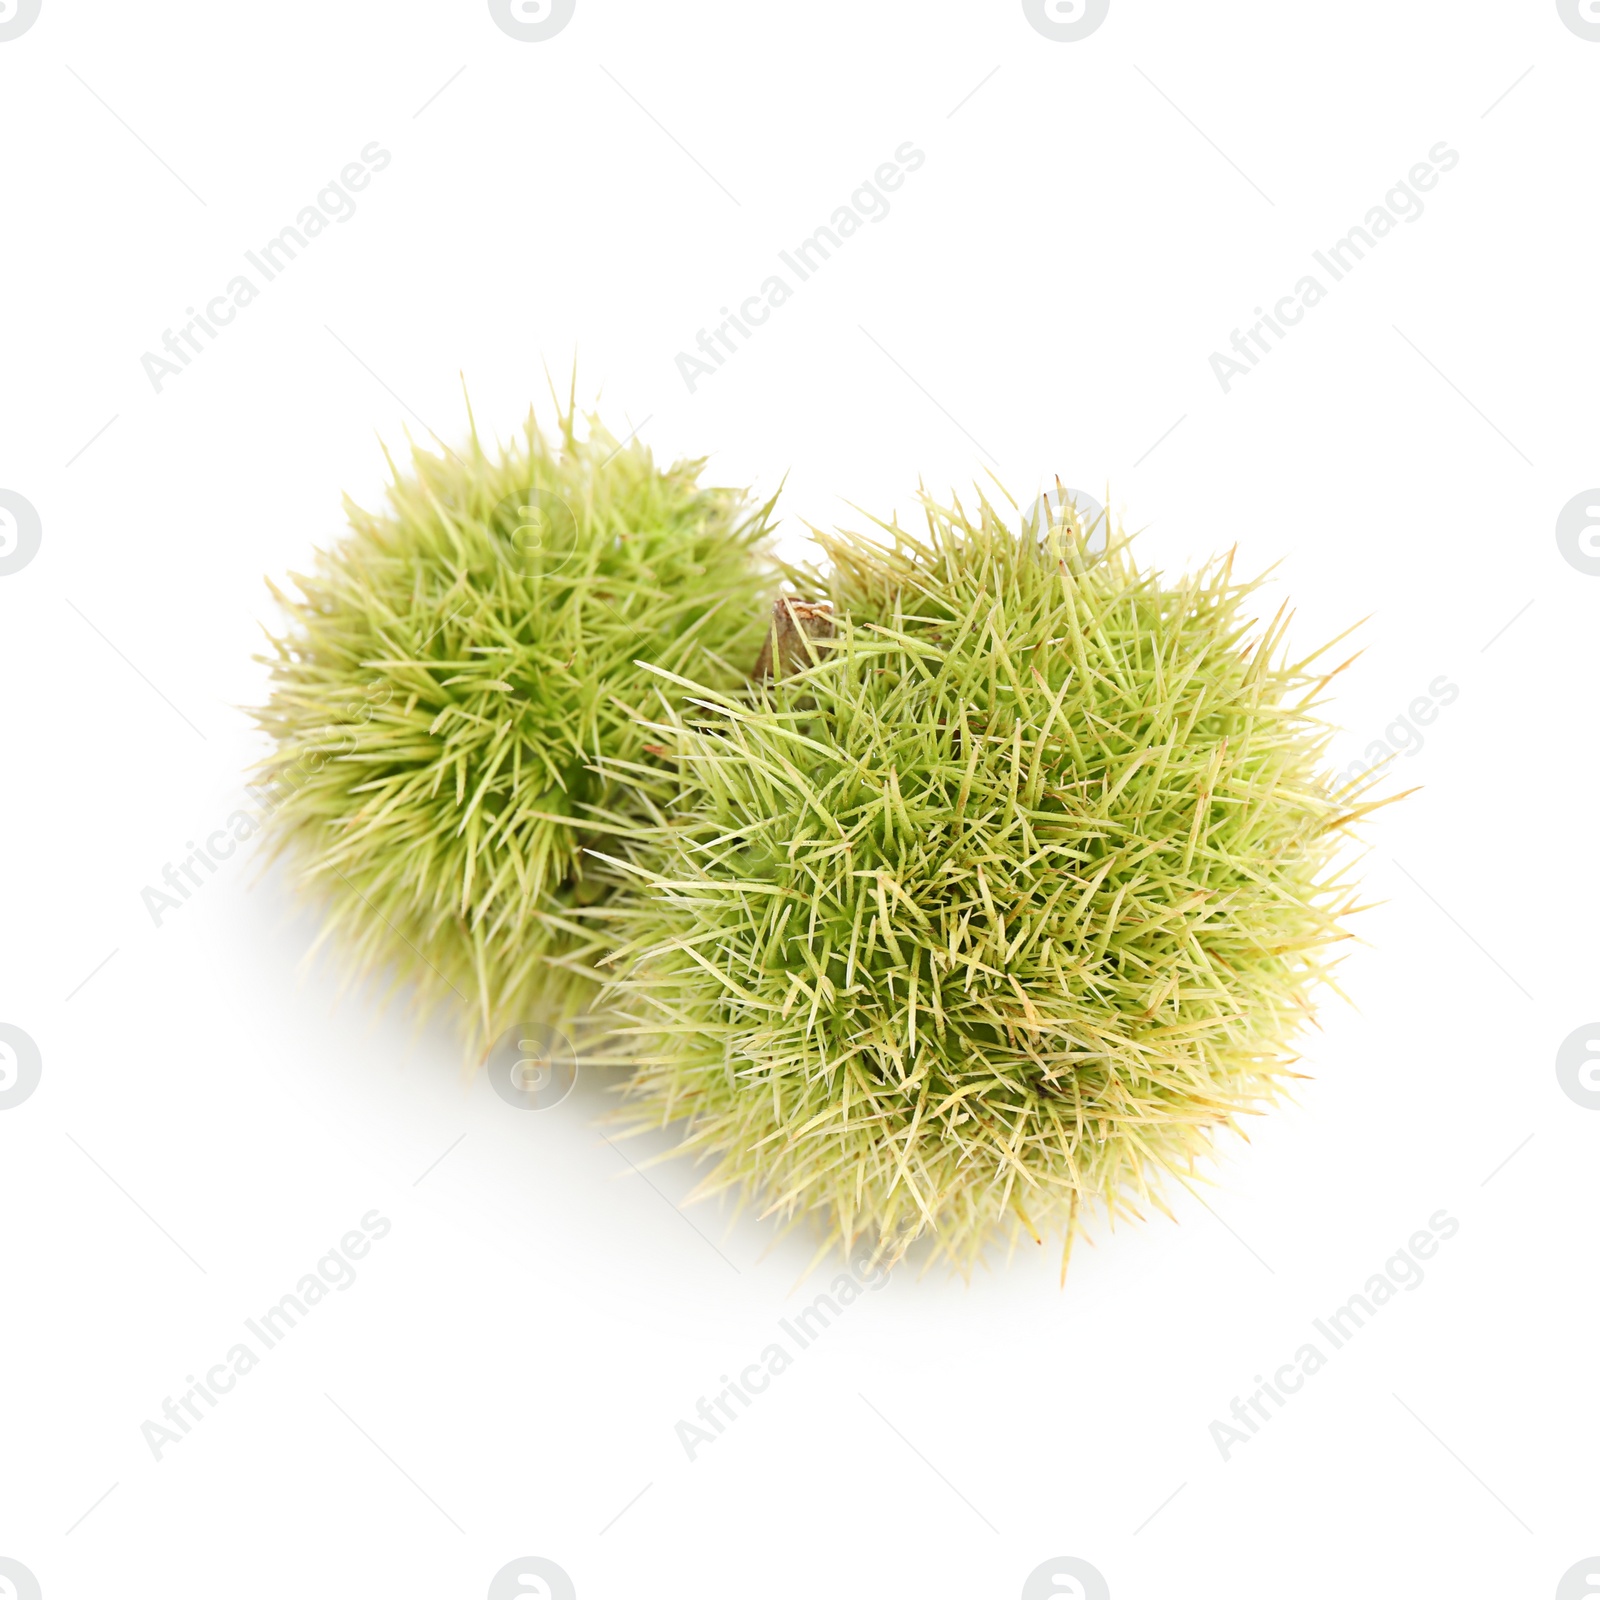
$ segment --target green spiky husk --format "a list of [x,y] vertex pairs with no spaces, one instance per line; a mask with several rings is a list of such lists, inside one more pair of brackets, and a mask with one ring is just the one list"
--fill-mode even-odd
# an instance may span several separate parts
[[645,658],[728,687],[742,681],[760,647],[774,573],[764,554],[770,510],[739,490],[701,486],[698,460],[659,468],[642,444],[616,441],[594,418],[581,434],[569,407],[552,439],[529,417],[520,438],[490,453],[473,433],[461,452],[413,449],[408,472],[394,466],[383,512],[346,505],[351,530],[279,599],[288,627],[272,644],[270,701],[256,716],[276,747],[262,766],[275,847],[292,857],[300,884],[328,908],[323,933],[358,972],[412,985],[420,1008],[454,1011],[478,1044],[514,1021],[569,1016],[594,995],[593,959],[605,950],[604,909],[618,887],[618,873],[584,848],[627,834],[629,793],[596,771],[600,759],[642,760],[647,736],[633,714],[655,681],[636,663]]
[[1329,730],[1314,713],[1325,674],[1282,658],[1283,618],[1257,629],[1228,560],[1173,584],[1140,569],[1119,531],[1096,554],[1075,527],[1012,531],[986,502],[975,516],[930,505],[924,539],[885,524],[888,541],[822,535],[839,633],[789,679],[733,694],[703,688],[687,715],[663,696],[655,730],[676,759],[671,783],[634,773],[655,795],[650,859],[627,867],[641,882],[609,997],[631,1020],[639,1061],[623,1120],[639,1128],[685,1120],[681,1145],[708,1167],[700,1187],[819,1225],[825,1245],[868,1237],[891,1260],[916,1239],[964,1271],[992,1239],[1062,1235],[1065,1252],[1082,1221],[1158,1204],[1163,1174],[1190,1181],[1217,1133],[1278,1096],[1294,1062],[1291,1045],[1353,900],[1341,877],[1346,827],[1371,806],[1323,777]]

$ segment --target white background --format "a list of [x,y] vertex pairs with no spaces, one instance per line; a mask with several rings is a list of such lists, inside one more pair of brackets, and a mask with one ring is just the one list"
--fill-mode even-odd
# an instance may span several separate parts
[[[1561,505],[1598,482],[1595,181],[1600,54],[1545,1],[1320,7],[1120,1],[1086,41],[1047,41],[1018,5],[584,1],[550,42],[514,42],[479,4],[44,4],[36,25],[0,48],[0,482],[39,510],[41,553],[0,584],[5,773],[0,1017],[38,1042],[42,1084],[0,1119],[0,1552],[32,1570],[45,1596],[478,1596],[515,1556],[558,1561],[584,1600],[629,1596],[1014,1596],[1047,1557],[1091,1561],[1116,1597],[1551,1596],[1571,1564],[1600,1552],[1595,1236],[1600,1119],[1560,1091],[1556,1046],[1597,1015],[1594,683],[1600,581],[1562,560],[1552,531]],[[1310,1082],[1221,1153],[1213,1192],[1081,1248],[1062,1291],[1053,1249],[957,1281],[905,1272],[861,1301],[692,1464],[673,1429],[794,1315],[807,1246],[681,1200],[693,1176],[673,1161],[640,1174],[592,1126],[608,1096],[590,1080],[556,1112],[520,1113],[462,1071],[456,1040],[302,962],[317,922],[241,855],[157,929],[139,893],[233,810],[248,762],[265,587],[339,532],[341,490],[372,503],[404,430],[463,432],[462,374],[483,429],[504,435],[578,360],[580,393],[666,458],[710,453],[712,479],[786,488],[785,528],[910,507],[919,476],[940,492],[994,471],[1020,499],[1054,478],[1110,495],[1154,561],[1177,568],[1237,543],[1244,570],[1279,564],[1267,604],[1291,597],[1305,647],[1370,615],[1330,705],[1351,761],[1442,674],[1460,690],[1393,775],[1423,788],[1372,827],[1363,935],[1305,1048]],[[892,203],[692,396],[673,359],[908,139],[927,154]],[[373,1207],[393,1222],[351,1288],[327,1300],[158,1463],[139,1430]],[[1442,1207],[1461,1224],[1427,1269],[1226,1463],[1207,1430]],[[159,395],[139,362],[373,139],[394,159],[330,228]],[[1460,165],[1228,395],[1207,360],[1444,139]]]

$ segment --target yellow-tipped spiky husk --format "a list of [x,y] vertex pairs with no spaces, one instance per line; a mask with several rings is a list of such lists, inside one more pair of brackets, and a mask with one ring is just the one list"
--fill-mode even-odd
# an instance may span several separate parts
[[601,925],[619,875],[584,847],[629,834],[628,793],[597,770],[600,760],[644,760],[647,735],[632,714],[648,697],[644,658],[726,687],[744,680],[760,647],[773,574],[762,555],[770,510],[740,491],[702,486],[696,460],[659,468],[641,443],[617,441],[594,419],[581,435],[568,408],[553,439],[530,416],[521,438],[491,454],[474,433],[460,452],[414,450],[407,472],[396,468],[382,512],[349,507],[350,530],[281,601],[288,621],[270,656],[272,696],[257,718],[276,746],[263,768],[276,847],[290,855],[302,886],[327,906],[325,933],[354,968],[411,984],[423,1010],[444,1006],[479,1044],[513,1022],[569,1016],[593,995],[592,959],[608,947]]
[[624,1118],[639,1128],[683,1121],[682,1146],[708,1168],[700,1190],[750,1201],[848,1248],[864,1235],[891,1259],[917,1239],[963,1270],[996,1238],[1071,1237],[1088,1218],[1158,1204],[1162,1177],[1191,1178],[1219,1132],[1278,1096],[1295,1059],[1292,1045],[1353,901],[1340,873],[1347,827],[1370,806],[1324,776],[1329,729],[1314,714],[1326,673],[1282,656],[1284,618],[1255,627],[1228,559],[1173,583],[1140,568],[1120,531],[1094,549],[1074,523],[1014,530],[985,502],[976,515],[929,504],[927,535],[819,536],[831,561],[832,638],[815,640],[791,673],[733,694],[702,685],[682,711],[683,676],[666,673],[654,733],[672,757],[670,779],[656,782],[648,853],[613,866],[639,880],[609,998],[630,1018],[639,1063]]

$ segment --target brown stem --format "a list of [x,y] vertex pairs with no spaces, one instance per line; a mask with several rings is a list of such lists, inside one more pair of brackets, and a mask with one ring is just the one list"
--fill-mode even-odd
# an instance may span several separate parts
[[836,633],[831,603],[826,601],[806,601],[785,595],[774,602],[771,627],[752,675],[758,681],[787,676],[813,663],[818,657],[817,642],[831,640]]

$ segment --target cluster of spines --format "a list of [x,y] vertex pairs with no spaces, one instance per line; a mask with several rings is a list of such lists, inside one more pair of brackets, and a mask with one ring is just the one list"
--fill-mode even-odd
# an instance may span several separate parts
[[687,1118],[684,1145],[711,1163],[702,1190],[757,1197],[778,1216],[812,1215],[846,1244],[862,1230],[901,1243],[920,1234],[962,1265],[998,1230],[1034,1236],[1059,1222],[1069,1248],[1082,1203],[1116,1212],[1159,1200],[1154,1176],[1190,1177],[1216,1131],[1274,1098],[1294,1059],[1288,1047],[1353,902],[1338,865],[1343,831],[1372,805],[1319,777],[1329,733],[1313,712],[1327,674],[1282,658],[1285,615],[1256,631],[1228,559],[1170,588],[1136,566],[1120,533],[1093,552],[1073,528],[1015,530],[985,501],[975,515],[930,505],[925,540],[888,524],[889,543],[822,534],[838,635],[789,677],[742,692],[710,693],[672,673],[654,733],[680,767],[677,790],[658,790],[654,864],[611,862],[644,885],[615,967],[617,1001],[636,1018],[635,1119],[644,1124]]
[[605,946],[595,924],[618,879],[583,847],[629,828],[625,797],[596,769],[601,756],[638,754],[646,737],[631,716],[647,680],[636,659],[648,655],[724,684],[741,680],[761,642],[760,613],[773,578],[762,554],[772,506],[699,484],[700,461],[659,468],[643,445],[614,440],[595,420],[581,436],[569,407],[553,440],[529,417],[522,441],[491,455],[473,432],[462,452],[413,449],[409,472],[392,465],[387,507],[377,514],[348,505],[352,535],[325,554],[294,596],[274,590],[290,625],[272,644],[273,696],[258,718],[275,745],[262,769],[278,849],[290,847],[303,883],[329,907],[322,939],[339,941],[353,971],[412,981],[422,1008],[451,1004],[480,1041],[527,1015],[567,1015],[594,996],[593,956]]

